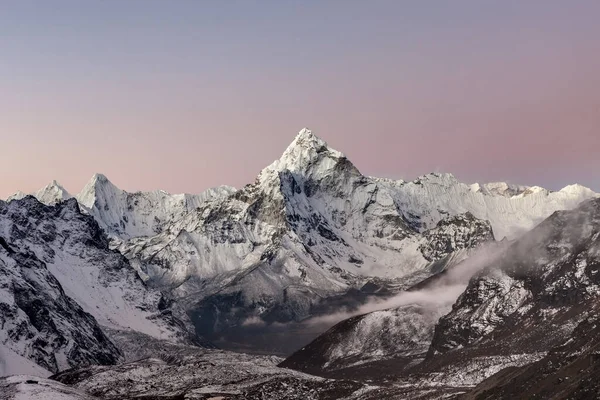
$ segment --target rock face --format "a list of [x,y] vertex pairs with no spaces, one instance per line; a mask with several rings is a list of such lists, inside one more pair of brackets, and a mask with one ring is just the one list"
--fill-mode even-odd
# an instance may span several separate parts
[[440,320],[431,348],[431,356],[474,344],[481,346],[488,342],[487,349],[496,348],[500,351],[504,342],[509,343],[513,353],[522,347],[524,352],[546,351],[569,335],[581,320],[594,309],[593,304],[600,295],[600,257],[600,200],[590,200],[574,210],[557,212],[510,247],[499,261],[485,269],[472,280],[449,314]]
[[12,372],[10,364],[17,362],[17,356],[31,360],[46,370],[54,372],[68,368],[91,364],[114,364],[121,357],[121,353],[102,331],[94,317],[85,311],[74,301],[66,295],[60,284],[34,252],[12,245],[0,236],[0,327],[0,344],[7,350],[1,353],[7,360],[2,360],[7,373]]
[[187,316],[158,291],[147,287],[122,255],[108,247],[108,240],[93,218],[80,212],[77,203],[73,198],[48,207],[30,196],[8,203],[0,202],[0,277],[2,281],[0,288],[4,293],[0,298],[0,340],[11,352],[30,360],[50,371],[91,363],[113,363],[122,355],[99,326],[119,330],[136,330],[158,338],[185,341],[190,337]]
[[484,243],[494,240],[491,224],[487,221],[478,220],[469,211],[467,213],[449,217],[438,222],[436,228],[423,232],[424,242],[419,248],[425,258],[429,261],[436,261],[459,249],[468,249],[475,248]]

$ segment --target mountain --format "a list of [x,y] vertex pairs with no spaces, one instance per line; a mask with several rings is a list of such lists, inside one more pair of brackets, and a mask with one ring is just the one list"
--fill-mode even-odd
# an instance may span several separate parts
[[[280,158],[260,172],[255,182],[217,201],[208,201],[153,237],[139,237],[124,241],[117,247],[141,272],[148,281],[164,286],[176,287],[174,296],[184,300],[197,328],[214,340],[228,334],[247,338],[242,332],[253,326],[302,321],[315,316],[329,299],[361,287],[374,278],[396,283],[421,271],[425,278],[435,262],[463,249],[474,247],[496,236],[513,235],[530,228],[557,209],[574,207],[581,201],[596,194],[580,185],[553,192],[523,189],[510,198],[505,189],[501,194],[491,193],[491,185],[485,192],[460,182],[448,174],[431,174],[410,182],[385,180],[365,176],[342,154],[305,128],[296,137]],[[355,302],[355,298],[347,295],[347,302]]]
[[[0,327],[0,350],[2,374],[18,373],[20,368],[28,368],[43,375],[49,375],[48,371],[57,372],[62,369],[89,364],[115,364],[122,354],[102,331],[94,317],[85,311],[74,301],[66,295],[60,284],[34,252],[26,248],[21,249],[0,237]],[[41,368],[36,370],[24,360],[31,360]]]
[[0,338],[0,343],[8,349],[12,358],[17,355],[33,361],[47,370],[55,372],[62,369],[89,363],[114,363],[123,355],[108,337],[107,330],[135,330],[157,338],[186,342],[190,340],[193,330],[185,312],[159,291],[146,286],[126,259],[116,251],[110,250],[108,240],[93,218],[80,212],[78,204],[73,198],[47,207],[30,195],[22,199],[0,203],[0,252],[1,290],[5,292],[0,298]]
[[38,200],[44,204],[49,205],[55,205],[55,204],[69,199],[73,197],[66,189],[55,180],[49,184],[35,193],[34,195]]
[[[111,247],[119,250],[148,286],[157,287],[190,315],[200,336],[227,343],[247,340],[248,331],[256,331],[256,338],[263,337],[265,327],[274,328],[279,324],[298,323],[334,311],[338,307],[356,309],[373,297],[384,297],[444,269],[444,261],[468,256],[465,252],[495,238],[517,237],[556,210],[573,208],[583,200],[598,195],[576,184],[554,193],[544,189],[499,183],[467,185],[459,182],[450,174],[430,174],[409,182],[363,176],[344,154],[330,147],[308,129],[302,129],[278,160],[262,170],[254,182],[237,191],[226,186],[197,195],[171,195],[163,191],[128,193],[118,188],[102,175],[97,173],[76,198],[83,212],[92,215],[111,239]],[[284,353],[293,351],[294,342],[283,337]],[[268,338],[262,347],[272,349],[275,341]],[[291,330],[309,332],[304,325]]]
[[599,262],[600,246],[600,199],[595,199],[584,202],[574,210],[556,212],[510,247],[499,260],[489,265],[471,280],[467,288],[454,305],[451,312],[438,321],[426,363],[435,370],[468,369],[473,363],[478,364],[479,374],[484,377],[500,368],[523,365],[543,358],[552,348],[565,342],[573,336],[575,328],[587,318],[596,316],[598,311],[597,305],[600,298]]
[[[62,185],[54,181],[32,194],[37,200],[46,205],[54,205],[58,203],[75,197],[83,210],[93,216],[108,235],[115,239],[128,238],[142,236],[152,236],[162,231],[170,223],[175,221],[204,202],[213,199],[218,199],[234,192],[235,188],[224,186],[209,189],[199,194],[170,194],[164,191],[140,192],[130,193],[118,188],[113,184],[102,174],[95,174],[92,178],[76,196],[72,196]],[[9,197],[6,201],[19,200],[28,195],[19,191]]]
[[422,362],[428,352],[438,320],[452,310],[452,305],[467,286],[469,279],[484,264],[494,258],[508,246],[508,242],[489,242],[444,264],[444,269],[435,275],[419,280],[413,285],[382,302],[375,302],[359,309],[357,315],[342,321],[284,360],[280,366],[322,376],[346,379],[371,379],[379,381],[396,377],[404,370]]
[[456,251],[476,246],[493,238],[490,225],[469,213],[446,216],[428,229],[418,230],[399,211],[389,187],[362,175],[342,153],[332,149],[308,130],[303,130],[279,159],[263,170],[255,182],[218,201],[208,201],[156,236],[149,238],[136,238],[121,244],[118,249],[137,266],[148,281],[163,286],[175,287],[174,296],[186,302],[186,306],[202,335],[214,340],[228,334],[228,342],[235,341],[235,335],[249,339],[243,334],[252,326],[302,321],[315,315],[315,310],[330,298],[361,287],[373,277],[389,280],[396,280],[422,270],[429,271],[430,264]]
[[9,202],[13,200],[19,200],[27,196],[27,194],[19,190],[19,191],[16,192],[8,197],[6,201]]
[[124,239],[142,236],[153,236],[161,232],[171,223],[175,222],[188,212],[193,210],[208,200],[221,198],[235,191],[235,189],[226,186],[210,189],[198,195],[184,194],[172,195],[164,191],[142,192],[129,193],[118,188],[113,184],[102,174],[95,174],[82,190],[76,197],[83,209],[96,218],[101,227],[111,236]]
[[428,392],[431,397],[462,393],[467,398],[495,399],[522,398],[593,398],[599,393],[594,366],[599,344],[597,338],[600,292],[600,199],[591,199],[573,210],[557,211],[531,231],[512,243],[506,243],[490,257],[474,258],[464,261],[479,269],[453,305],[439,301],[438,307],[426,308],[450,287],[442,281],[452,275],[452,270],[428,283],[417,285],[422,294],[430,294],[427,302],[413,296],[406,305],[359,316],[343,321],[283,362],[282,366],[336,378],[375,379],[413,390],[409,397],[415,397],[418,391]]
[[[69,199],[73,197],[64,187],[55,180],[49,184],[32,194],[34,197],[44,204],[49,205],[54,205],[58,203]],[[14,200],[19,200],[27,196],[27,194],[21,191],[17,191],[17,192],[7,198],[7,202]]]
[[[595,392],[596,328],[600,284],[598,272],[600,248],[600,197],[590,190],[575,184],[558,191],[499,183],[466,185],[449,174],[429,174],[410,182],[366,177],[341,153],[304,128],[279,158],[260,172],[254,183],[237,190],[225,186],[196,195],[172,195],[162,191],[127,193],[98,173],[75,198],[55,181],[33,196],[16,195],[0,206],[0,374],[50,374],[66,386],[21,377],[0,380],[12,397],[37,390],[79,398],[187,397],[278,398],[429,398],[457,396],[504,398],[526,394],[547,396],[555,379],[559,380],[562,398]],[[246,355],[191,346],[204,338],[224,348],[270,355]],[[581,373],[573,386],[564,381],[575,367]],[[272,354],[288,354],[302,348],[284,361]]]
[[436,321],[451,309],[450,305],[440,306],[436,304],[408,304],[403,306],[366,313],[342,321],[284,360],[279,366],[324,377],[356,380],[373,379],[380,381],[389,376],[394,376],[390,369],[400,372],[404,364],[409,365],[422,361],[431,341]]

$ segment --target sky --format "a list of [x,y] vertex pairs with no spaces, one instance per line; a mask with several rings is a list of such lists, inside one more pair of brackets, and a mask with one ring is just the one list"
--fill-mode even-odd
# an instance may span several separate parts
[[575,182],[600,190],[600,0],[406,1],[396,0],[234,1],[74,0],[0,1],[0,199],[18,190],[31,192],[56,179],[74,194],[97,172],[104,173],[116,185],[129,191],[162,189],[175,193],[196,193],[210,187],[224,184],[240,187],[253,181],[260,170],[278,158],[300,129],[306,126],[336,149],[344,152],[363,174],[408,180],[430,172],[450,172],[466,183],[497,181],[543,186],[555,190]]

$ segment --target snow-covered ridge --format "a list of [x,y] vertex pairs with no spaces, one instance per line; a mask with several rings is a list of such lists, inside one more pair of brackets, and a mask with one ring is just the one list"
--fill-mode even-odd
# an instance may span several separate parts
[[453,175],[432,173],[421,177],[411,182],[386,182],[391,191],[398,208],[408,219],[421,229],[430,227],[447,215],[454,215],[470,212],[477,218],[490,221],[492,225],[496,239],[500,240],[505,237],[513,239],[531,229],[557,210],[573,209],[584,200],[600,196],[590,189],[580,185],[569,185],[559,191],[554,192],[538,187],[516,187],[501,183],[482,185],[469,185],[459,182]]
[[147,192],[129,193],[116,187],[103,174],[95,174],[88,183],[76,197],[82,208],[94,216],[109,235],[125,239],[133,237],[152,236],[157,234],[164,230],[167,225],[179,219],[188,212],[198,207],[203,202],[231,194],[235,189],[228,187],[214,188],[197,195],[185,194],[172,195],[162,190]]
[[[308,129],[304,127],[298,134],[280,158],[264,169],[257,178],[259,189],[267,191],[273,199],[279,198],[278,188],[281,174],[301,178],[305,181],[314,181],[328,178],[343,192],[348,190],[347,185],[352,178],[360,178],[372,184],[380,199],[387,198],[400,215],[421,231],[432,228],[445,217],[469,212],[479,219],[490,221],[497,239],[505,237],[515,238],[532,228],[555,211],[574,208],[583,200],[599,195],[582,185],[570,185],[556,192],[536,186],[529,187],[502,182],[466,184],[458,181],[452,174],[431,173],[410,181],[383,179],[362,176],[357,168],[340,152],[332,148]],[[234,193],[236,189],[226,186],[210,189],[199,194],[170,194],[162,190],[130,193],[116,187],[103,174],[96,174],[75,197],[84,210],[92,214],[110,235],[123,239],[154,236],[161,233],[171,224],[209,200],[222,199]],[[58,182],[54,181],[33,195],[43,203],[51,205],[72,197]],[[23,198],[25,194],[18,191],[7,200]]]
[[[52,205],[75,197],[83,210],[94,216],[102,228],[112,237],[127,239],[131,237],[150,236],[160,233],[166,225],[173,222],[205,202],[223,197],[235,192],[234,188],[227,186],[211,188],[199,194],[171,194],[162,190],[129,193],[118,188],[102,174],[95,174],[77,195],[73,196],[61,185],[56,180],[31,195],[46,205]],[[18,200],[28,195],[19,191],[7,199],[7,201]]]
[[[300,282],[314,289],[335,290],[346,288],[352,276],[402,277],[424,267],[433,260],[427,255],[431,240],[425,233],[435,228],[442,221],[470,213],[474,218],[463,236],[453,226],[438,239],[438,245],[452,244],[435,257],[469,246],[478,220],[490,221],[495,239],[514,238],[532,228],[555,211],[574,208],[582,201],[599,195],[581,185],[571,185],[555,193],[544,189],[498,183],[469,185],[458,181],[453,175],[432,173],[409,182],[363,176],[345,156],[307,129],[302,129],[280,157],[260,173],[255,182],[237,191],[228,187],[216,188],[198,195],[171,195],[163,191],[129,193],[116,187],[103,175],[97,173],[76,197],[81,209],[95,217],[99,224],[114,240],[112,244],[130,259],[145,279],[159,278],[168,282],[181,282],[191,277],[204,279],[252,268],[279,260],[286,260],[286,285]],[[45,198],[55,201],[68,195],[59,184],[53,183],[41,192],[56,194]],[[279,292],[282,275],[277,273],[277,285],[269,284],[269,292]],[[463,223],[458,219],[451,222],[458,227]]]

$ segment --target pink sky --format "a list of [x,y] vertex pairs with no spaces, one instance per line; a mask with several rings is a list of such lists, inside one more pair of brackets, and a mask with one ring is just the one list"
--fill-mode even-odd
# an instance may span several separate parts
[[451,172],[466,182],[504,181],[557,188],[576,181],[599,191],[600,142],[600,1],[509,1],[486,5],[473,1],[460,1],[434,8],[392,1],[311,3],[298,8],[267,1],[256,9],[239,4],[231,8],[217,2],[148,3],[144,11],[116,2],[83,3],[58,1],[65,9],[47,6],[43,1],[0,7],[0,45],[4,56],[0,68],[0,167],[4,172],[0,187],[0,199],[20,189],[29,193],[56,179],[75,194],[95,172],[104,173],[118,186],[129,191],[163,189],[172,192],[198,192],[221,183],[241,187],[278,156],[305,125],[351,159],[363,174],[408,179],[433,171]]

